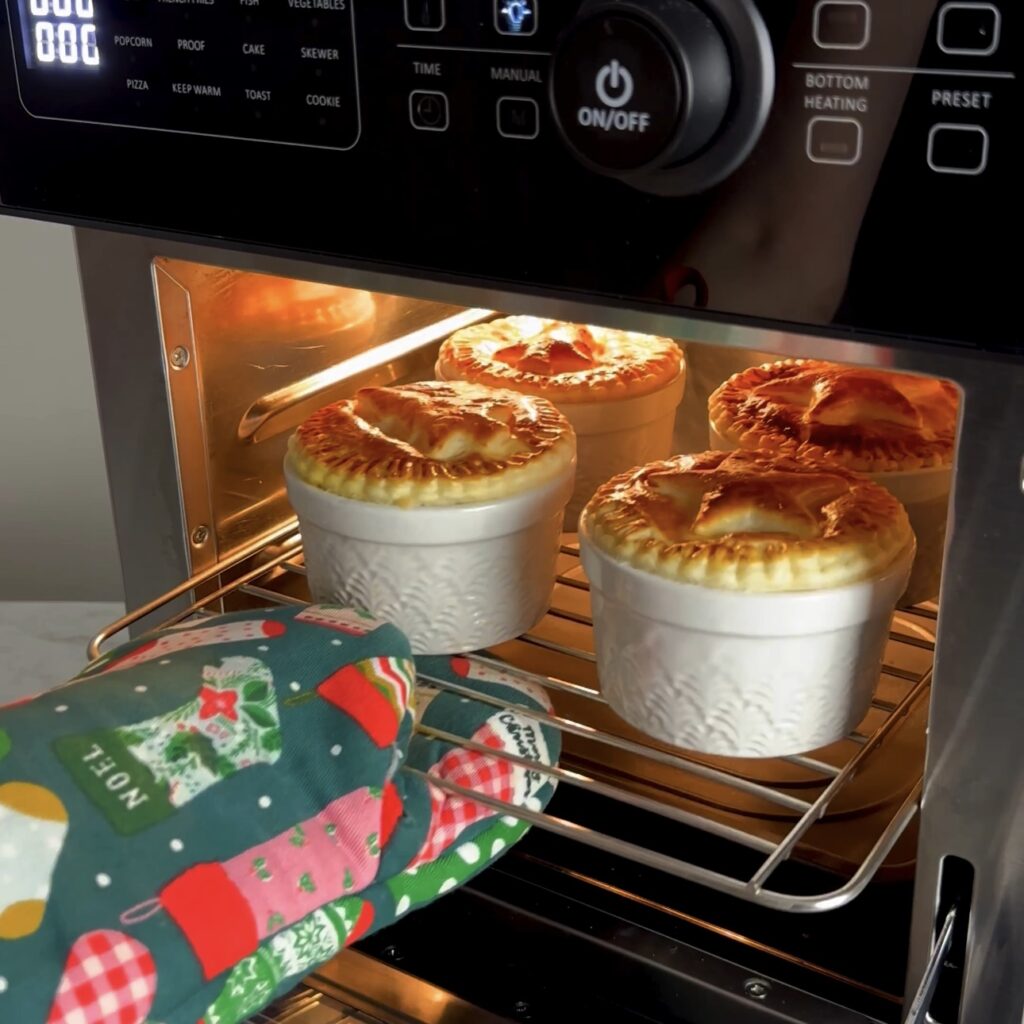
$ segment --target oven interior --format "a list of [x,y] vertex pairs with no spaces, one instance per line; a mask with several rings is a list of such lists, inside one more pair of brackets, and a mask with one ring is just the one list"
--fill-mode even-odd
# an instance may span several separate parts
[[[264,1015],[271,1019],[330,1024],[337,1020],[715,1020],[902,1020],[917,833],[938,607],[933,601],[896,611],[877,691],[866,719],[843,741],[802,755],[762,760],[712,757],[667,747],[624,724],[602,700],[595,664],[588,591],[574,534],[565,534],[550,612],[529,632],[490,651],[547,688],[564,741],[556,795],[546,812],[518,812],[536,825],[518,847],[470,886],[349,950]],[[281,467],[288,435],[312,411],[366,386],[431,378],[439,344],[455,329],[515,310],[472,308],[157,257],[152,270],[190,576],[99,636],[92,654],[122,629],[205,616],[223,610],[308,600],[301,540],[285,493]],[[688,387],[675,424],[674,451],[707,448],[706,396],[727,376],[770,357],[756,351],[693,344],[684,339]]]

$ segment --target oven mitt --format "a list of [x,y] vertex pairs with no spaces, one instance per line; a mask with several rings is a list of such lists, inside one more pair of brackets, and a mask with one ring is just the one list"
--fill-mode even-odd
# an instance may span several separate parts
[[[520,837],[526,826],[464,798],[445,793],[401,764],[539,808],[551,794],[548,776],[412,732],[415,667],[399,630],[352,610],[314,606],[236,613],[167,630],[121,647],[60,689],[0,710],[0,1019],[27,1024],[233,1024],[266,1004],[341,947],[464,882]],[[492,696],[493,704],[445,691],[425,693],[423,725],[534,759],[555,759],[559,750],[550,729],[503,705],[535,706],[527,683],[469,659],[429,658],[425,673]]]
[[[384,851],[379,881],[360,894],[331,903],[291,928],[282,931],[231,970],[218,997],[206,1008],[197,1003],[179,1017],[183,1024],[238,1024],[293,988],[307,974],[359,938],[389,925],[405,914],[464,884],[495,860],[528,830],[527,822],[430,785],[409,772],[399,772],[397,780],[406,808],[395,834],[410,827],[422,844],[411,863],[399,864],[401,845],[396,843]],[[471,657],[419,656],[415,660],[420,681],[416,698],[416,718],[426,727],[465,738],[541,764],[554,764],[560,752],[560,733],[513,708],[552,709],[545,690],[520,678],[514,669],[502,670]],[[405,765],[484,794],[541,810],[553,795],[554,783],[546,774],[415,733],[412,738]],[[431,686],[432,679],[455,684],[457,692]],[[478,693],[489,702],[473,698]],[[423,819],[429,823],[424,836]]]

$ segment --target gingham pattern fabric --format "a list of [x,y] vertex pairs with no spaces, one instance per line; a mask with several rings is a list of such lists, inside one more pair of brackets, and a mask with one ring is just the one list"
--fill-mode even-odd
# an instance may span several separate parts
[[[503,801],[512,801],[514,793],[512,764],[508,761],[461,748],[456,748],[449,751],[429,773],[463,787]],[[412,867],[435,859],[469,826],[496,812],[493,808],[431,785],[431,824],[427,841],[414,861]],[[502,749],[502,739],[486,727],[472,737],[476,742],[497,749]]]
[[141,943],[117,931],[99,930],[82,935],[73,945],[46,1024],[139,1024],[146,1019],[156,991],[156,970],[152,956]]

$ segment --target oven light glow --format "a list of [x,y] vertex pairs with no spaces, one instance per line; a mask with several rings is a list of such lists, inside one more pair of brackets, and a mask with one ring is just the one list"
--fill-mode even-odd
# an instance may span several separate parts
[[95,12],[94,0],[26,0],[31,39],[29,59],[37,65],[61,65],[67,67],[98,67],[100,63],[97,30],[94,22]]

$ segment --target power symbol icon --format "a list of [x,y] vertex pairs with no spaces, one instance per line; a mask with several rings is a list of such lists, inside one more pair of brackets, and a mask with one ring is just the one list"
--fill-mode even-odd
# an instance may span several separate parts
[[633,96],[634,88],[633,75],[616,58],[599,69],[595,79],[595,88],[598,98],[605,106],[615,109],[619,108],[627,104]]

